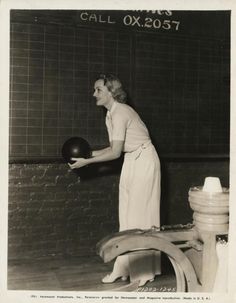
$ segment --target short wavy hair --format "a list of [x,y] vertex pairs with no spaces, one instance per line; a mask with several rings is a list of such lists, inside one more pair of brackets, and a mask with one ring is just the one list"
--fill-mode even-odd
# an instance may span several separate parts
[[122,86],[122,84],[118,77],[114,76],[116,75],[108,74],[109,75],[104,74],[100,74],[97,80],[103,80],[104,82],[104,84],[111,93],[113,98],[117,101],[121,103],[126,103],[127,101],[127,95]]

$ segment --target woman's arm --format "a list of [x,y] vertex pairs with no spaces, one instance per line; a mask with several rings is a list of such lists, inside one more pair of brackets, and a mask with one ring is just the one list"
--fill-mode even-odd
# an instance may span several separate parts
[[92,151],[92,157],[95,157],[99,156],[104,153],[109,149],[110,149],[110,145],[109,147],[103,148],[105,149],[97,150]]
[[103,152],[91,158],[86,159],[82,158],[72,158],[70,159],[77,162],[74,163],[69,165],[71,169],[80,168],[89,164],[101,162],[114,160],[120,157],[121,154],[123,150],[124,142],[125,141],[123,141],[116,140],[111,142],[111,146],[105,149],[103,149]]

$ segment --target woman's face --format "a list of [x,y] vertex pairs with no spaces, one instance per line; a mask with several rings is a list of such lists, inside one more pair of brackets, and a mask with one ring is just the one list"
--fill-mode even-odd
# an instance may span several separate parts
[[100,79],[96,81],[94,85],[94,93],[93,95],[96,99],[96,105],[99,106],[103,106],[107,107],[111,101],[112,100],[112,96],[110,92],[109,92],[107,88],[104,84],[104,80],[101,79],[100,81]]

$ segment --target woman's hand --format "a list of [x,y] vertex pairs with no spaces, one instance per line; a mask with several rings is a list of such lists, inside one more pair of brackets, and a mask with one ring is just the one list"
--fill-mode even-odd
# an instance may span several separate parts
[[88,160],[84,158],[71,158],[72,161],[76,161],[76,162],[72,164],[68,163],[68,165],[69,165],[71,169],[76,169],[77,167],[77,169],[87,165],[88,164]]
[[92,157],[87,159],[83,158],[71,158],[72,161],[74,161],[76,162],[72,164],[68,163],[71,169],[77,169],[87,165],[90,164],[101,162],[114,160],[120,157],[122,150],[123,150],[124,142],[123,140],[114,140],[113,142],[112,140],[111,146],[102,150],[98,152],[93,152],[93,156]]

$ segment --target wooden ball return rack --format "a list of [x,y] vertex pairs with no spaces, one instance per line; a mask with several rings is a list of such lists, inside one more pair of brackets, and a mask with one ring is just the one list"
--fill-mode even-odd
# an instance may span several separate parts
[[[110,261],[123,254],[133,254],[142,251],[150,250],[159,251],[167,255],[173,267],[176,278],[176,292],[214,292],[214,287],[217,271],[219,267],[219,255],[217,252],[217,245],[227,243],[228,237],[229,213],[229,190],[223,187],[221,192],[208,192],[203,190],[203,187],[192,187],[189,191],[189,199],[190,206],[193,210],[193,223],[184,225],[181,224],[169,226],[162,226],[161,228],[153,227],[147,230],[135,229],[119,232],[111,235],[101,240],[97,245],[97,253],[101,256],[105,263]],[[138,289],[137,282],[134,286],[119,288],[120,291],[124,290],[135,291]]]

